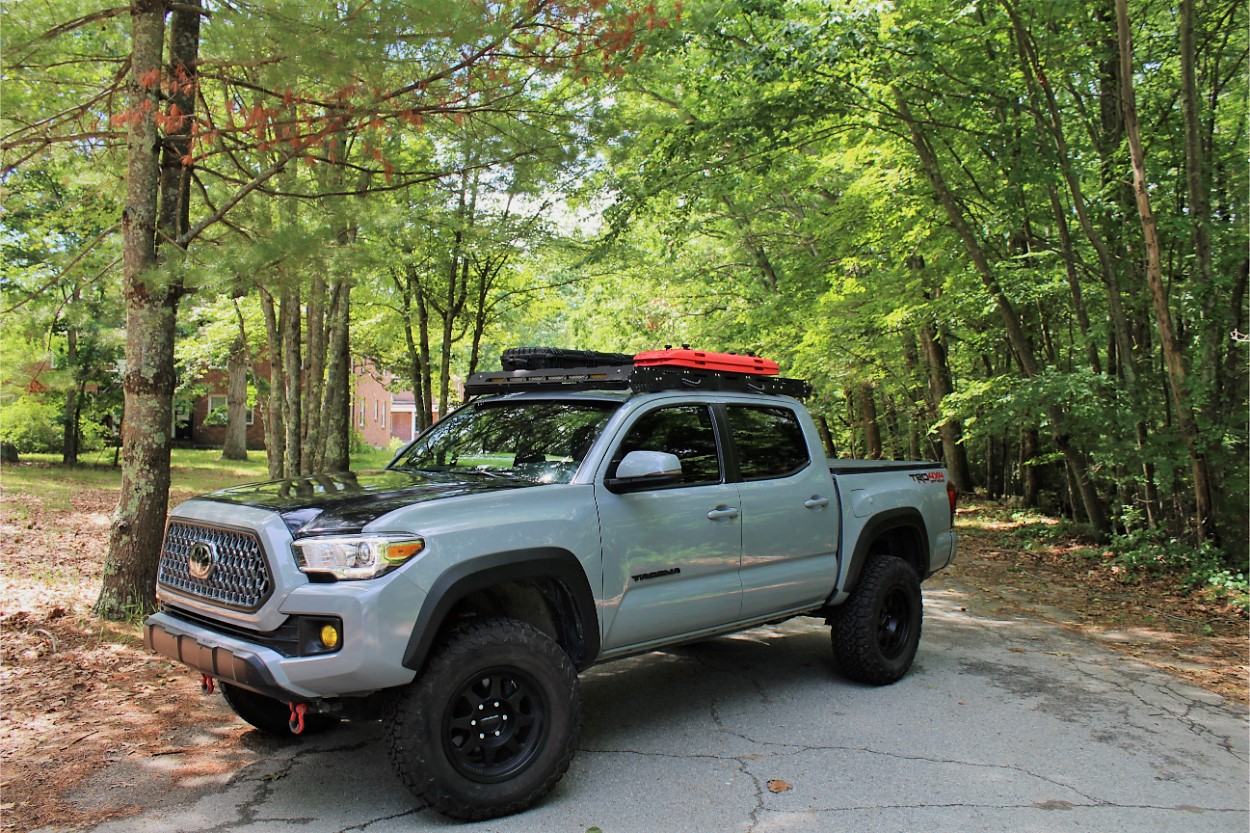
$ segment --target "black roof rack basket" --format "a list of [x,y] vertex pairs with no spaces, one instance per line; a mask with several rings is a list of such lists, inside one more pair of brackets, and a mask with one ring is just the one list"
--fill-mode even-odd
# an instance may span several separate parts
[[789,396],[802,399],[810,395],[811,387],[807,381],[774,376],[702,370],[677,366],[636,367],[629,365],[609,365],[594,367],[479,372],[471,375],[465,386],[465,394],[471,396],[518,391],[583,390],[623,389],[638,392],[654,392],[676,390],[725,391]]

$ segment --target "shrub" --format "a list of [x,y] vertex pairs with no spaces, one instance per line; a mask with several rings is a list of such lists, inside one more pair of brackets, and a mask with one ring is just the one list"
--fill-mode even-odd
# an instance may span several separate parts
[[1158,530],[1141,529],[1114,538],[1110,548],[1115,554],[1112,563],[1122,569],[1122,580],[1130,581],[1143,576],[1157,576],[1170,575],[1179,578],[1183,589],[1190,590],[1209,589],[1214,595],[1243,609],[1250,609],[1250,586],[1247,582],[1244,564],[1240,569],[1230,569],[1228,556],[1210,543],[1204,542],[1196,546],[1170,537]]
[[61,409],[39,397],[24,395],[0,408],[0,441],[6,441],[15,446],[19,453],[58,452],[62,449],[64,434]]

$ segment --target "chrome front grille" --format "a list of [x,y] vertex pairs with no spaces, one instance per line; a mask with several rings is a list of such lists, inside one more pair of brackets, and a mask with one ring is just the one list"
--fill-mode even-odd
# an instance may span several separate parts
[[247,531],[171,520],[167,526],[158,576],[161,585],[177,592],[202,598],[229,607],[246,611],[255,611],[267,600],[273,590],[273,581],[261,542],[255,534]]

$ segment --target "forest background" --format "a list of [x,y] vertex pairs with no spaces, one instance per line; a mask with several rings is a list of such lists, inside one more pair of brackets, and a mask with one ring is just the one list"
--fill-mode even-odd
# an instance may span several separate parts
[[[238,431],[249,400],[264,407],[269,475],[279,477],[347,466],[352,443],[348,376],[353,360],[370,359],[416,392],[421,419],[454,406],[454,379],[493,365],[502,348],[525,343],[630,352],[672,344],[767,355],[815,386],[810,402],[833,456],[941,458],[959,488],[1061,513],[1116,551],[1125,568],[1172,571],[1187,583],[1245,594],[1248,540],[1247,401],[1247,5],[1239,0],[1037,0],[866,2],[787,0],[408,2],[81,2],[19,0],[2,6],[0,286],[0,437],[23,451],[57,450],[71,466],[120,424],[122,483],[96,612],[117,619],[149,610],[167,503],[171,415],[207,367],[231,371],[230,423]],[[30,367],[51,360],[32,390]]]

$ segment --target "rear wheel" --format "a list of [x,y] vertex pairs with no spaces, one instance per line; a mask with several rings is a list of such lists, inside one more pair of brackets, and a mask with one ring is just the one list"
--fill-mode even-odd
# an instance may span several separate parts
[[848,600],[836,609],[832,621],[832,642],[834,654],[846,676],[857,681],[877,685],[890,684],[902,678],[912,665],[919,643],[923,611],[919,577],[903,559],[892,556],[877,556],[865,566],[859,584]]
[[[227,703],[238,716],[254,727],[269,734],[288,737],[293,735],[289,724],[290,716],[290,706],[286,703],[225,682],[219,682],[222,694]],[[314,734],[332,727],[339,722],[337,718],[319,714],[306,714],[302,734]]]
[[574,753],[582,716],[581,696],[576,671],[561,647],[536,628],[513,619],[492,619],[460,626],[447,635],[418,678],[396,698],[385,721],[388,749],[394,770],[414,794],[443,814],[461,820],[479,820],[520,812],[547,794],[565,773]]

